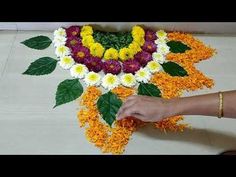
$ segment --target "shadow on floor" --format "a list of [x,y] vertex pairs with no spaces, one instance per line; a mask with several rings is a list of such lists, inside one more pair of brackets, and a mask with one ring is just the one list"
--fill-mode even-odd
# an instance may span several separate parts
[[[236,136],[227,134],[223,132],[203,129],[194,128],[189,130],[190,129],[188,129],[183,132],[178,133],[170,132],[166,133],[162,132],[161,131],[154,128],[150,125],[147,126],[142,128],[137,131],[137,134],[142,134],[142,136],[146,136],[149,138],[163,140],[180,141],[195,144],[199,144],[212,147],[213,148],[222,149],[222,153],[223,151],[232,150],[236,150]],[[210,142],[212,141],[212,137],[214,137],[214,142]]]

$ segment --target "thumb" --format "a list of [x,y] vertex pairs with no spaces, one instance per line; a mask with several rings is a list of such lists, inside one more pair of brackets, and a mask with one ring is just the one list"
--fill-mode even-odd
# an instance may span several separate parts
[[131,116],[136,118],[144,122],[146,122],[146,118],[141,114],[135,113],[134,112]]

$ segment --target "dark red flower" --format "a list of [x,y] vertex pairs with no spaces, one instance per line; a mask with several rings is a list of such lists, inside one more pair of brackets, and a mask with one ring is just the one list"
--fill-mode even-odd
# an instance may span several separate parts
[[74,58],[75,62],[80,63],[84,63],[85,58],[88,58],[90,56],[89,49],[83,46],[77,46],[79,47],[75,47],[72,52],[72,57]]
[[86,57],[84,64],[85,62],[85,64],[89,70],[90,71],[99,72],[101,71],[103,67],[103,63],[101,59],[102,58],[94,57],[88,57],[87,59]]
[[78,37],[80,33],[80,27],[78,26],[70,26],[70,27],[66,29],[67,38],[68,37],[72,37],[70,36]]
[[151,41],[145,41],[144,45],[143,45],[142,49],[147,52],[152,53],[156,51],[157,47],[155,43]]
[[121,71],[121,65],[119,61],[113,60],[107,60],[109,61],[105,61],[103,65],[103,71],[106,73],[104,74],[111,73],[115,75],[118,75]]
[[81,45],[82,45],[82,44],[81,40],[77,37],[71,37],[73,36],[69,37],[68,37],[66,42],[66,46],[73,50]]
[[144,67],[144,65],[145,67],[147,63],[152,60],[152,55],[149,53],[144,51],[140,51],[142,52],[138,52],[134,57],[136,61],[137,60],[140,64],[140,65]]
[[145,41],[153,41],[157,39],[156,33],[152,30],[146,30],[145,33]]
[[127,60],[123,62],[123,69],[124,73],[130,73],[135,74],[135,72],[139,70],[141,66],[139,62],[135,60],[129,59],[131,60]]

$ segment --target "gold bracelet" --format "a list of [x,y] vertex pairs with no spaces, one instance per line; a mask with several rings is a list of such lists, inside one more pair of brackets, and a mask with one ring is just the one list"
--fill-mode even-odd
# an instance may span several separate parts
[[219,92],[219,109],[218,118],[224,117],[223,116],[223,96],[222,92]]

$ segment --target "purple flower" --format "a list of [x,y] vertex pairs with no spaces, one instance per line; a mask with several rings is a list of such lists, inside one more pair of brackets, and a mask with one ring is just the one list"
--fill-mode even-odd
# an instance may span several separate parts
[[74,58],[75,62],[80,63],[84,63],[85,58],[86,58],[90,56],[89,49],[83,46],[79,46],[75,48],[74,48],[72,52],[73,53],[72,56]]
[[130,73],[135,74],[135,72],[139,70],[141,66],[138,61],[134,60],[127,60],[123,62],[123,71],[126,73]]
[[157,47],[155,43],[151,41],[145,41],[144,45],[143,45],[142,49],[147,52],[152,53],[156,51]]
[[72,37],[68,37],[66,42],[66,46],[73,50],[74,49],[78,47],[78,46],[82,44],[80,39],[76,37],[70,36]]
[[121,65],[119,61],[113,60],[108,60],[104,62],[103,67],[103,71],[106,73],[104,74],[111,73],[115,75],[118,75],[121,71]]
[[101,58],[95,57],[90,57],[85,59],[85,64],[89,70],[90,71],[98,72],[102,70],[103,66],[103,62],[102,62]]
[[150,30],[146,30],[145,35],[145,41],[153,41],[157,39],[156,33],[154,31]]
[[72,37],[70,36],[78,37],[80,33],[80,27],[78,26],[70,26],[70,27],[66,29],[67,38],[68,37]]
[[140,65],[144,67],[144,65],[145,67],[147,63],[152,60],[152,55],[149,53],[144,51],[140,51],[142,52],[138,52],[134,57],[136,61],[137,60],[140,64]]

